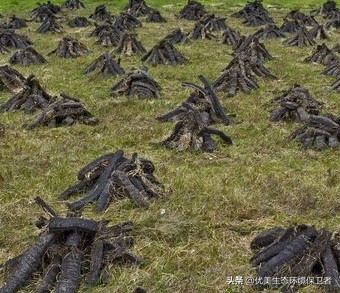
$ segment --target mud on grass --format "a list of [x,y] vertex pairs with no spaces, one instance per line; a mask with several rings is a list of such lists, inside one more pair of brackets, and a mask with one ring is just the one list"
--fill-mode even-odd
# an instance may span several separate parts
[[[102,216],[94,215],[91,205],[83,213],[97,219],[108,218],[115,222],[131,220],[136,223],[135,235],[136,243],[135,252],[146,259],[146,266],[135,269],[114,269],[109,285],[97,287],[92,291],[131,292],[138,285],[152,292],[239,292],[240,287],[228,287],[225,282],[228,275],[256,275],[248,262],[251,255],[249,243],[258,232],[273,226],[286,226],[292,222],[303,222],[332,230],[339,230],[339,150],[327,150],[323,152],[302,149],[298,143],[288,139],[289,134],[297,127],[293,124],[273,123],[269,121],[270,100],[296,82],[307,87],[316,99],[325,102],[324,112],[340,113],[339,94],[329,88],[332,78],[321,74],[323,67],[301,62],[313,49],[284,47],[281,39],[263,41],[276,59],[265,64],[279,79],[275,81],[259,79],[260,89],[252,92],[248,95],[241,93],[231,98],[220,97],[228,112],[237,114],[236,123],[230,126],[218,126],[233,138],[233,146],[218,145],[217,153],[207,154],[192,152],[180,153],[149,144],[166,137],[173,125],[155,122],[154,117],[167,112],[186,99],[190,91],[179,85],[183,80],[199,83],[198,76],[203,73],[209,80],[214,80],[231,59],[231,48],[206,39],[178,47],[190,62],[186,65],[150,67],[150,74],[162,85],[162,97],[157,100],[139,100],[109,97],[109,89],[119,79],[91,74],[83,76],[82,71],[93,59],[105,52],[105,48],[93,44],[97,40],[87,36],[94,28],[65,28],[65,33],[41,35],[34,33],[40,24],[30,23],[28,28],[20,30],[31,38],[36,49],[44,56],[55,48],[61,38],[69,34],[90,48],[91,53],[69,61],[50,55],[47,64],[16,68],[27,77],[33,71],[51,95],[63,91],[80,98],[86,106],[101,121],[95,128],[77,124],[69,128],[24,130],[21,124],[34,117],[21,113],[1,113],[0,121],[5,127],[5,137],[0,139],[0,186],[1,190],[0,225],[0,262],[18,253],[33,243],[35,229],[31,219],[40,213],[33,200],[38,194],[54,205],[66,208],[57,201],[57,194],[73,182],[74,176],[81,166],[104,153],[123,148],[130,154],[135,151],[153,161],[157,167],[156,176],[173,190],[172,197],[154,202],[146,212],[125,201],[116,201]],[[174,15],[184,5],[184,1],[173,2],[149,0],[149,5],[159,10],[167,20],[166,24],[144,23],[142,28],[137,29],[139,39],[148,50],[158,41],[178,26],[187,31],[193,28],[194,22],[174,19]],[[271,15],[280,25],[283,17],[291,8],[320,4],[324,1],[272,1]],[[9,15],[13,11],[21,17],[27,17],[27,9],[33,7],[36,1],[1,1],[0,9]],[[84,1],[87,6],[85,10],[76,11],[77,15],[89,16],[98,4],[107,2],[107,8],[116,14],[126,1]],[[210,12],[223,17],[241,8],[224,2],[202,1]],[[253,32],[258,28],[243,28],[240,20],[227,17],[227,23],[242,33]],[[132,66],[141,67],[140,56],[122,57],[122,66],[126,69]],[[0,91],[0,102],[6,101],[10,94]],[[300,292],[320,292],[318,288],[305,288]],[[335,42],[337,35],[332,33],[327,44]],[[8,61],[10,54],[0,56],[2,62]],[[243,292],[252,292],[250,287],[244,287]],[[239,5],[239,1],[227,1]]]

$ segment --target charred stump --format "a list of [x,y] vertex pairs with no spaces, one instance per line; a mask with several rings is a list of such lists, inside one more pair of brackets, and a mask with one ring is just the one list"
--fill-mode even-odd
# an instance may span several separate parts
[[230,45],[234,46],[235,45],[240,41],[241,37],[241,35],[235,30],[229,27],[227,27],[227,29],[223,32],[222,39],[221,43],[224,44]]
[[216,36],[212,34],[212,33],[204,24],[199,21],[195,24],[195,25],[192,31],[193,32],[190,32],[188,36],[189,38],[194,40],[203,39],[216,39]]
[[6,89],[11,91],[14,92],[20,91],[24,86],[24,84],[26,80],[23,75],[13,68],[7,65],[3,66],[0,66],[0,91],[6,90]]
[[39,82],[34,75],[31,75],[25,80],[23,88],[20,92],[11,97],[10,99],[0,106],[0,110],[6,111],[23,110],[28,113],[33,112],[38,109],[44,109],[52,102],[54,98],[47,93],[41,86]]
[[118,44],[116,51],[116,52],[127,56],[131,56],[135,54],[143,54],[147,52],[141,42],[137,39],[137,35],[130,33],[124,33],[121,37]]
[[27,48],[20,50],[16,52],[10,57],[9,62],[11,64],[16,64],[24,66],[28,66],[32,64],[42,64],[46,62],[46,59],[40,54],[32,47],[27,47]]
[[285,34],[275,25],[268,25],[263,28],[257,31],[254,35],[258,38],[285,38]]
[[0,46],[2,46],[6,48],[15,48],[22,49],[27,47],[33,44],[26,36],[20,35],[15,32],[15,30],[7,29],[0,29]]
[[83,73],[86,74],[93,71],[97,71],[97,73],[101,73],[105,75],[112,75],[116,76],[117,75],[121,75],[125,73],[125,71],[120,65],[120,60],[117,61],[113,58],[116,57],[110,54],[111,53],[106,52],[95,60],[90,64],[83,70]]
[[275,109],[271,111],[271,121],[285,121],[306,122],[309,118],[310,115],[318,115],[323,106],[323,104],[312,97],[308,90],[296,83],[292,88],[282,94],[278,97],[272,100],[273,103],[279,104],[279,108]]
[[85,8],[85,6],[83,2],[81,1],[83,0],[66,0],[63,5],[64,8],[72,9],[76,9]]
[[309,31],[310,36],[315,39],[327,39],[329,38],[327,34],[323,25],[317,24]]
[[192,83],[186,82],[181,83],[183,86],[191,88],[195,90],[188,98],[188,99],[179,106],[167,113],[156,118],[159,121],[164,122],[173,121],[177,121],[181,119],[190,109],[185,105],[189,105],[199,111],[202,119],[206,125],[210,125],[218,123],[222,123],[228,126],[231,122],[231,119],[225,112],[210,82],[203,76],[199,76],[199,78],[202,82],[204,84],[204,88]]
[[284,41],[283,44],[289,46],[297,46],[301,47],[306,46],[314,46],[316,43],[313,38],[309,33],[305,27],[301,27],[300,25],[298,32],[292,37]]
[[285,229],[278,227],[266,230],[255,237],[251,244],[254,254],[251,260],[252,266],[257,267],[257,279],[274,278],[284,278],[289,281],[284,284],[280,283],[279,285],[273,284],[263,285],[259,285],[258,288],[260,290],[270,286],[274,289],[278,289],[280,285],[282,292],[296,292],[305,284],[292,281],[296,278],[305,279],[310,277],[317,278],[326,278],[330,280],[328,284],[324,285],[327,292],[338,292],[340,288],[339,265],[336,259],[335,248],[339,241],[337,238],[333,243],[331,233],[326,229],[317,230],[314,226],[303,225],[293,225]]
[[180,28],[177,28],[167,35],[164,39],[173,44],[185,44],[190,43],[190,41],[188,37],[184,34]]
[[331,49],[329,49],[325,43],[322,44],[317,46],[313,51],[310,56],[305,59],[305,62],[313,63],[317,63],[325,65],[327,65],[336,61],[339,59],[333,52]]
[[25,128],[30,129],[36,128],[42,126],[54,127],[63,126],[70,126],[78,122],[83,124],[90,125],[94,125],[98,123],[98,119],[94,118],[92,114],[87,110],[85,108],[79,99],[68,95],[64,93],[61,93],[59,98],[42,110],[36,117],[32,122],[26,123]]
[[154,10],[152,10],[148,15],[148,17],[146,19],[147,22],[158,23],[163,23],[167,22],[165,18],[161,15],[160,11]]
[[340,135],[340,118],[333,115],[321,116],[313,115],[311,114],[304,127],[298,129],[291,134],[291,138],[296,140],[300,142],[304,148],[314,148],[318,150],[324,149],[328,147],[336,148],[340,146],[340,141],[339,143]]
[[111,17],[110,13],[106,10],[106,6],[104,5],[98,5],[95,9],[94,13],[93,13],[89,16],[90,18],[95,20],[100,21],[110,20],[111,18]]
[[179,13],[178,18],[181,18],[189,20],[193,20],[197,21],[206,14],[206,11],[204,5],[203,5],[197,1],[193,0],[188,0],[187,4],[181,9]]
[[71,27],[86,27],[91,25],[91,22],[85,17],[76,17],[74,18],[70,20],[69,19],[68,25]]
[[112,266],[116,266],[122,263],[131,264],[143,264],[144,260],[128,250],[135,244],[133,239],[128,233],[133,229],[133,223],[129,221],[120,223],[116,225],[108,225],[108,220],[96,221],[73,214],[63,217],[59,215],[46,203],[40,198],[36,198],[36,202],[42,207],[48,216],[48,218],[42,216],[36,225],[41,231],[34,244],[21,254],[7,261],[3,266],[6,271],[5,281],[0,288],[0,292],[15,293],[27,284],[34,282],[34,275],[41,276],[35,292],[51,292],[49,291],[75,293],[82,282],[89,286],[95,285]]
[[97,212],[105,211],[112,200],[128,198],[135,204],[140,207],[147,208],[149,199],[158,198],[163,194],[163,186],[154,175],[155,167],[153,163],[149,160],[144,158],[138,158],[137,153],[134,153],[131,158],[125,157],[123,150],[119,150],[114,153],[109,153],[97,158],[83,167],[78,173],[77,177],[79,182],[65,190],[60,196],[65,199],[81,191],[85,191],[85,195],[75,202],[68,204],[69,209],[73,211],[81,210],[86,205],[92,202],[97,202]]
[[154,65],[164,64],[167,65],[169,64],[174,65],[181,64],[189,62],[188,61],[174,46],[173,44],[166,40],[162,40],[154,46],[150,51],[143,56],[141,60],[144,62],[148,62]]
[[47,54],[50,55],[54,54],[56,55],[63,58],[73,58],[86,54],[88,51],[87,47],[75,39],[71,37],[64,37],[59,43],[57,48]]
[[231,138],[221,131],[207,126],[202,118],[200,111],[192,105],[184,103],[183,106],[188,109],[180,118],[178,122],[176,123],[172,132],[161,144],[168,148],[175,149],[180,151],[189,150],[199,150],[207,152],[212,152],[216,150],[216,143],[212,136],[213,135],[218,135],[224,143],[228,144],[232,144]]
[[137,97],[142,99],[147,98],[159,98],[160,85],[148,74],[148,70],[145,66],[140,69],[133,69],[129,72],[117,83],[111,88],[111,93],[114,95],[121,95],[129,97]]

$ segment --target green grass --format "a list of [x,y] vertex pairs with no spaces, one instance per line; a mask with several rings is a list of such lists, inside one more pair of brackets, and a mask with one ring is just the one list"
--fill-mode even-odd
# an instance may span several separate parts
[[[31,131],[24,130],[21,124],[34,117],[21,112],[1,113],[0,121],[6,128],[5,137],[0,139],[0,262],[20,252],[33,242],[38,232],[33,222],[42,212],[34,203],[34,198],[39,195],[61,211],[66,211],[65,204],[57,200],[57,195],[76,180],[76,173],[84,164],[103,153],[123,148],[128,155],[136,151],[141,155],[152,159],[156,166],[156,174],[172,191],[170,196],[152,203],[148,210],[141,210],[126,200],[113,202],[104,214],[94,214],[92,206],[85,209],[84,216],[109,219],[114,223],[131,219],[137,224],[133,234],[136,241],[134,252],[147,259],[143,267],[112,268],[112,278],[107,285],[94,288],[91,292],[132,292],[136,286],[142,286],[150,292],[244,292],[253,292],[250,287],[226,286],[226,276],[255,275],[249,263],[250,254],[249,243],[258,232],[276,225],[288,225],[293,222],[306,223],[335,230],[340,230],[339,170],[339,150],[316,151],[303,149],[295,142],[288,139],[289,133],[299,125],[280,123],[270,123],[267,112],[272,108],[270,100],[297,81],[308,88],[314,96],[325,103],[325,112],[340,113],[339,95],[328,87],[332,79],[320,74],[322,67],[301,62],[313,49],[284,47],[281,40],[263,41],[276,59],[265,64],[280,78],[275,81],[259,79],[260,89],[248,95],[240,93],[231,99],[218,94],[228,112],[237,114],[236,123],[230,126],[217,126],[230,134],[234,141],[233,147],[219,143],[217,152],[210,154],[195,152],[176,152],[153,145],[166,136],[173,125],[155,122],[154,117],[168,111],[185,99],[191,91],[180,86],[182,81],[198,82],[198,75],[203,74],[213,81],[231,59],[231,48],[212,41],[202,40],[178,48],[191,62],[187,65],[150,67],[150,73],[162,85],[162,98],[158,100],[139,100],[111,97],[108,90],[119,78],[105,78],[91,74],[83,77],[80,70],[107,49],[94,45],[95,39],[87,37],[91,29],[70,29],[65,25],[65,33],[40,35],[35,33],[38,24],[30,23],[29,28],[20,31],[33,39],[35,48],[44,55],[54,49],[62,36],[71,35],[86,44],[92,50],[88,55],[72,60],[48,57],[48,63],[41,66],[15,67],[26,76],[33,72],[50,93],[55,94],[64,91],[81,98],[88,109],[101,120],[97,127],[78,125],[68,128],[41,128]],[[194,22],[177,20],[174,16],[186,1],[148,0],[149,4],[160,10],[168,20],[167,24],[146,24],[136,32],[143,43],[148,49],[168,32],[177,27],[190,30]],[[257,28],[242,28],[240,20],[228,17],[231,11],[236,11],[243,4],[239,1],[206,1],[207,10],[227,17],[227,23],[248,34]],[[289,8],[319,6],[323,1],[278,1],[265,1],[273,6],[270,13],[279,24]],[[25,16],[36,1],[3,1],[0,5],[0,11]],[[113,13],[117,13],[126,1],[84,1],[88,6],[86,10],[68,13],[67,18],[77,13],[89,16],[96,4],[105,3]],[[138,57],[121,57],[124,69],[142,65]],[[0,92],[0,102],[7,100],[11,94],[7,92]],[[339,35],[332,31],[329,43],[335,43]],[[302,292],[320,292],[319,288],[305,288]],[[9,54],[0,56],[1,63],[7,63]],[[165,209],[165,214],[161,215],[161,209]]]

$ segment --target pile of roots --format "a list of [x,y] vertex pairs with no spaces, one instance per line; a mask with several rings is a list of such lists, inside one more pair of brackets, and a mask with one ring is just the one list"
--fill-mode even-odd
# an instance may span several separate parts
[[216,94],[209,81],[203,76],[199,76],[199,78],[204,85],[204,88],[192,83],[187,82],[183,82],[182,85],[186,87],[189,87],[195,90],[188,98],[188,99],[179,106],[167,113],[156,118],[157,120],[162,122],[175,121],[182,119],[184,115],[191,109],[186,106],[187,105],[199,110],[202,119],[206,125],[211,125],[217,123],[222,123],[228,126],[231,122],[231,119],[225,112]]
[[57,48],[47,54],[50,55],[54,54],[60,57],[65,58],[73,58],[86,54],[88,51],[87,47],[83,44],[79,42],[75,39],[71,37],[64,37],[59,43]]
[[148,68],[144,67],[140,69],[133,69],[129,72],[119,81],[111,88],[111,93],[114,95],[124,96],[131,97],[137,97],[142,99],[147,98],[159,98],[160,85],[148,74]]
[[165,40],[173,44],[185,44],[190,43],[190,41],[189,39],[183,32],[179,27],[168,34],[164,39]]
[[35,225],[42,231],[37,237],[35,243],[20,254],[4,263],[1,267],[6,275],[4,283],[0,288],[0,292],[12,293],[18,291],[23,287],[33,281],[35,276],[40,278],[35,292],[49,292],[54,289],[54,292],[64,292],[75,293],[83,282],[88,286],[93,286],[105,277],[111,267],[122,263],[135,264],[144,264],[143,259],[128,250],[134,245],[133,239],[128,233],[133,229],[133,223],[129,221],[120,223],[116,225],[109,225],[109,221],[105,220],[97,221],[70,213],[65,217],[61,216],[50,206],[40,198],[36,198],[37,203],[45,210],[48,217],[41,216]]
[[[324,286],[327,292],[339,292],[340,288],[340,266],[339,262],[340,258],[340,236],[336,233],[333,234],[325,228],[319,230],[312,226],[302,224],[300,225],[292,225],[287,228],[277,227],[266,230],[255,237],[251,244],[251,248],[254,254],[251,260],[252,265],[257,268],[257,279],[263,281],[258,286],[259,291],[265,287],[269,287],[282,290],[282,292],[297,292],[300,286],[306,286],[308,277],[320,278],[325,282]],[[280,282],[274,282],[274,280],[282,280],[283,278],[288,281],[284,283]],[[306,281],[306,282],[293,282],[299,278]],[[266,278],[273,281],[268,283],[264,281]]]
[[54,98],[45,91],[40,84],[38,80],[34,75],[31,75],[24,81],[23,88],[21,91],[10,98],[10,99],[0,106],[0,110],[8,111],[19,110],[23,110],[26,112],[32,112],[38,109],[43,109],[47,107],[49,103],[53,102]]
[[28,66],[32,64],[42,64],[46,62],[46,59],[40,54],[32,47],[27,47],[16,52],[10,57],[9,62],[11,64],[15,64],[24,66]]
[[181,18],[189,20],[193,20],[197,21],[198,20],[206,14],[206,11],[204,5],[203,5],[197,1],[193,0],[188,0],[187,4],[181,9],[178,15],[178,18]]
[[71,27],[86,27],[91,25],[90,21],[85,17],[79,17],[81,16],[77,17],[76,17],[70,20],[69,19],[68,25]]
[[339,59],[335,54],[331,48],[330,50],[324,42],[323,44],[319,45],[314,49],[310,56],[305,59],[305,62],[314,63],[316,63],[326,65],[333,63]]
[[17,48],[22,49],[27,47],[33,44],[26,36],[20,35],[15,32],[15,30],[9,29],[0,29],[0,47],[9,48]]
[[92,202],[96,202],[96,210],[99,212],[106,210],[112,200],[128,198],[139,207],[148,208],[148,200],[162,196],[163,186],[154,175],[155,167],[153,163],[149,160],[144,158],[138,158],[137,153],[135,153],[129,158],[125,156],[123,150],[119,150],[114,153],[109,153],[99,157],[84,166],[78,173],[77,177],[79,182],[65,190],[61,195],[62,198],[66,199],[75,194],[85,190],[85,195],[77,201],[68,204],[69,210],[76,211],[81,209],[86,205]]
[[158,43],[147,53],[143,56],[141,60],[144,62],[147,62],[152,64],[155,65],[163,64],[167,65],[169,64],[174,65],[181,64],[189,62],[188,61],[174,46],[171,42],[168,41],[163,39]]
[[278,97],[272,100],[272,102],[279,104],[279,108],[275,109],[271,111],[271,121],[285,121],[306,122],[309,118],[310,115],[318,115],[323,106],[323,104],[312,97],[308,90],[296,83],[292,88],[282,94]]
[[137,54],[143,54],[147,52],[141,42],[137,39],[137,35],[132,33],[126,32],[121,37],[117,46],[116,51],[116,52],[127,56],[131,56]]
[[303,127],[298,129],[291,134],[291,138],[296,140],[300,142],[304,148],[314,148],[320,150],[330,147],[336,148],[340,146],[339,140],[340,138],[340,117],[333,115],[324,115],[326,116],[318,115],[310,115],[310,116],[306,123]]
[[78,122],[83,124],[90,125],[94,125],[98,123],[98,119],[96,118],[87,110],[85,108],[79,99],[68,95],[64,93],[61,93],[59,98],[54,101],[45,107],[36,117],[33,121],[26,124],[25,126],[27,129],[31,129],[42,126],[54,127],[63,126],[70,126]]
[[83,73],[86,74],[93,71],[97,71],[97,73],[101,73],[105,75],[112,75],[116,76],[117,75],[121,75],[125,73],[125,71],[120,65],[120,60],[117,61],[113,58],[116,56],[114,56],[108,52],[106,52],[100,56],[96,59],[83,70]]
[[13,92],[17,92],[23,88],[26,80],[23,75],[16,70],[11,67],[7,65],[3,65],[5,66],[0,66],[0,91],[9,90]]

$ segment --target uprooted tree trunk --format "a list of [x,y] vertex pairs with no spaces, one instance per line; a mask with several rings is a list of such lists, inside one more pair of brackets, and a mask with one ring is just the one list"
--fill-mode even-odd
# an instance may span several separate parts
[[59,98],[42,110],[36,117],[32,122],[26,123],[25,127],[28,129],[31,129],[42,126],[56,127],[61,126],[69,126],[74,124],[78,122],[88,125],[93,125],[98,123],[98,119],[94,118],[92,114],[88,111],[85,108],[79,99],[68,95],[64,93],[61,93]]
[[307,121],[306,125],[298,129],[291,134],[291,138],[296,140],[300,142],[304,148],[316,148],[317,150],[321,150],[326,148],[329,146],[337,149],[340,145],[340,118],[336,116],[332,115],[323,116],[311,115]]
[[199,78],[202,82],[204,84],[204,88],[192,83],[186,82],[182,83],[183,86],[189,87],[195,90],[188,98],[185,102],[171,111],[163,115],[157,117],[156,119],[161,122],[176,121],[180,119],[191,109],[185,106],[188,104],[199,111],[203,121],[204,121],[205,125],[209,125],[217,123],[223,123],[227,125],[231,124],[231,119],[225,112],[210,82],[203,76],[199,76]]
[[284,41],[283,44],[289,46],[297,46],[301,47],[306,46],[312,46],[316,44],[316,43],[313,38],[309,33],[305,27],[302,27],[300,26],[296,34],[292,37]]
[[27,47],[33,44],[26,36],[23,36],[16,33],[15,30],[9,29],[0,29],[0,46],[2,46],[6,48],[17,48],[22,49]]
[[76,293],[84,278],[86,286],[92,286],[99,282],[113,265],[118,265],[122,263],[133,264],[143,264],[144,260],[128,250],[134,245],[133,238],[127,234],[133,229],[133,223],[129,221],[109,226],[107,220],[97,221],[81,217],[73,213],[65,217],[60,216],[56,211],[39,197],[35,199],[49,217],[41,216],[36,225],[41,231],[37,238],[35,243],[22,253],[4,263],[1,268],[6,271],[5,281],[0,288],[0,292],[7,293],[15,293],[28,283],[33,282],[35,274],[41,276],[35,292],[49,292],[54,289],[54,292],[61,292]]
[[184,34],[180,28],[177,28],[168,34],[164,39],[173,44],[185,44],[190,43],[190,41],[188,37]]
[[11,64],[17,64],[25,66],[29,66],[31,64],[42,64],[46,62],[46,59],[41,55],[32,47],[27,47],[27,48],[20,50],[16,52],[10,57],[9,62]]
[[235,30],[229,27],[227,27],[227,28],[223,33],[221,43],[224,44],[231,45],[233,46],[237,44],[241,38],[241,35]]
[[145,56],[143,56],[141,60],[144,62],[148,62],[154,65],[163,64],[169,64],[174,65],[178,64],[187,63],[188,61],[174,46],[173,44],[166,40],[162,40],[154,46]]
[[264,231],[255,237],[251,244],[254,254],[251,260],[252,265],[257,268],[257,278],[261,280],[277,278],[279,280],[286,279],[286,283],[279,282],[270,284],[264,282],[256,288],[260,290],[270,286],[273,289],[280,289],[284,292],[295,292],[307,283],[293,281],[300,278],[302,280],[310,277],[326,279],[330,280],[324,285],[327,292],[339,292],[340,288],[340,279],[339,275],[340,269],[338,261],[337,248],[340,244],[340,239],[336,238],[332,239],[332,233],[325,228],[318,230],[313,226],[302,224],[300,225],[292,225],[285,229],[277,227]]
[[57,48],[47,54],[50,55],[55,54],[58,56],[64,58],[72,58],[80,56],[88,52],[88,50],[86,46],[79,42],[75,39],[71,37],[64,37],[59,43]]
[[159,93],[160,87],[158,83],[148,74],[148,70],[145,66],[140,69],[133,69],[129,72],[118,82],[111,88],[111,93],[114,95],[123,95],[129,97],[150,98],[159,98]]
[[142,54],[147,52],[141,42],[137,39],[137,35],[130,33],[124,33],[121,37],[117,47],[116,52],[119,53],[123,54],[127,56],[131,56],[135,54]]
[[317,46],[313,51],[310,56],[305,59],[305,62],[313,63],[317,63],[325,65],[331,64],[339,59],[331,49],[329,49],[325,43],[322,44]]
[[271,111],[271,121],[285,121],[306,122],[309,118],[310,115],[318,115],[324,104],[314,99],[307,89],[303,87],[296,83],[293,87],[278,97],[272,100],[272,102],[279,104],[279,108],[275,109]]
[[74,18],[70,20],[69,19],[68,25],[71,27],[85,27],[90,26],[91,23],[90,22],[86,17],[76,17]]
[[142,158],[138,158],[135,152],[130,159],[126,157],[121,149],[113,153],[106,154],[97,158],[83,167],[78,173],[78,178],[79,182],[66,189],[60,196],[65,199],[72,195],[85,190],[86,194],[78,200],[72,203],[68,204],[69,210],[76,211],[81,209],[86,205],[92,202],[97,202],[97,211],[101,212],[105,210],[113,199],[118,199],[129,198],[135,204],[144,208],[148,208],[148,200],[160,197],[164,191],[163,186],[154,175],[155,167],[150,160]]
[[11,67],[7,65],[3,66],[0,66],[0,91],[6,90],[7,89],[13,92],[16,92],[22,89],[26,80],[23,75],[16,70]]
[[181,116],[179,120],[175,125],[173,130],[169,137],[160,143],[168,148],[176,149],[181,151],[188,150],[200,150],[208,152],[213,152],[216,148],[216,143],[213,139],[211,135],[218,135],[222,139],[224,143],[228,144],[232,144],[232,139],[223,132],[219,130],[208,127],[205,122],[202,118],[200,111],[192,105],[185,103],[184,102],[183,106],[189,109]]
[[112,55],[108,52],[106,52],[95,60],[83,70],[83,73],[86,74],[93,71],[96,71],[105,75],[121,75],[125,73],[125,71],[120,65],[120,60],[116,61],[113,55]]
[[202,4],[197,1],[193,0],[188,0],[187,4],[181,9],[179,13],[178,18],[181,18],[189,20],[193,20],[197,21],[198,20],[206,14],[206,12],[205,8]]
[[38,80],[34,75],[30,75],[25,81],[23,87],[21,91],[10,98],[10,99],[0,106],[0,110],[8,111],[19,110],[23,110],[26,112],[32,112],[38,109],[43,109],[47,107],[51,102],[55,99],[47,93],[41,86]]

